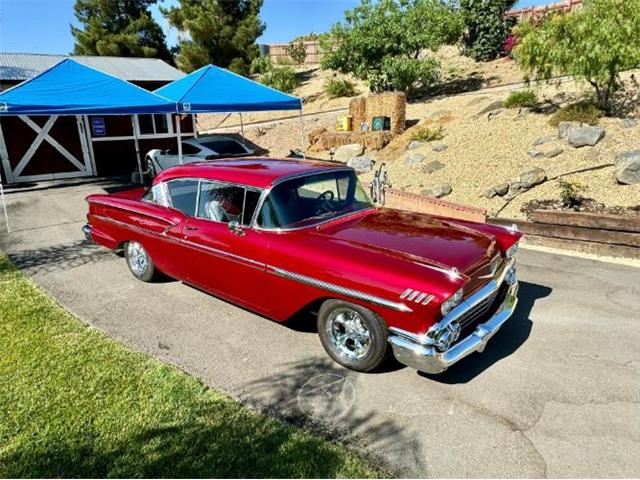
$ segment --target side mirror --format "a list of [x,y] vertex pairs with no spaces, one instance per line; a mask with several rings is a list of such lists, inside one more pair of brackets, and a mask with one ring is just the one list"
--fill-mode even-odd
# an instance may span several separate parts
[[244,236],[245,232],[244,227],[240,225],[238,221],[234,220],[228,223],[228,229],[233,233],[239,236]]

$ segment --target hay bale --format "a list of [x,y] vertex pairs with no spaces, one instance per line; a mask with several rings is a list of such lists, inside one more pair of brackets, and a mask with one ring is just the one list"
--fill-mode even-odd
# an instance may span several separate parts
[[327,129],[323,127],[319,127],[311,131],[308,136],[309,143],[310,147],[317,143],[320,138],[323,134],[327,132]]
[[345,145],[356,143],[362,144],[366,150],[380,150],[389,143],[393,135],[389,132],[325,132],[320,136],[316,142],[311,145],[310,150],[317,152],[339,147]]
[[361,124],[366,121],[366,109],[367,97],[361,96],[354,98],[350,100],[349,105],[349,114],[352,118],[352,129],[355,131],[360,131]]
[[406,112],[406,95],[402,92],[384,92],[379,94],[371,95],[364,97],[357,97],[351,100],[349,106],[349,114],[352,118],[353,131],[359,131],[361,123],[366,122],[371,129],[372,119],[377,116],[385,116],[390,117],[391,123],[390,131],[393,133],[400,133],[405,130]]

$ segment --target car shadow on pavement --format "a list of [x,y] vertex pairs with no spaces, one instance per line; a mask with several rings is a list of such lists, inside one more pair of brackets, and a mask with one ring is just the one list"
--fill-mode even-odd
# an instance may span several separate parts
[[347,443],[361,450],[365,447],[370,460],[389,469],[393,470],[382,458],[372,457],[367,452],[385,452],[385,458],[405,458],[411,467],[410,473],[424,472],[426,467],[420,454],[420,444],[415,435],[405,426],[398,425],[388,416],[381,417],[377,412],[358,410],[359,382],[363,378],[361,374],[341,367],[326,357],[311,357],[277,366],[274,373],[246,384],[240,388],[241,402],[257,410],[303,428],[325,438]]
[[420,375],[433,381],[449,384],[467,383],[497,362],[515,352],[520,346],[526,342],[530,335],[533,327],[533,323],[530,318],[530,314],[537,300],[548,296],[553,292],[551,288],[544,286],[521,281],[518,296],[518,305],[513,315],[503,326],[499,331],[488,343],[482,353],[474,353],[453,366],[443,373],[436,375],[431,375],[420,373]]
[[9,254],[9,258],[14,265],[32,275],[72,269],[88,263],[94,263],[114,257],[113,253],[107,250],[101,249],[89,241],[83,240],[79,240],[73,242],[36,249],[25,250]]

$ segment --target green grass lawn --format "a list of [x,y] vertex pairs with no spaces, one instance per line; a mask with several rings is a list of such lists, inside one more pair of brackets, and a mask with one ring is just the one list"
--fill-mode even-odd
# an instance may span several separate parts
[[54,302],[9,262],[5,256],[0,255],[0,477],[374,477],[386,474],[342,446],[313,436],[304,431],[247,409],[223,394],[207,388],[196,379],[174,368],[127,348],[100,332],[86,326]]

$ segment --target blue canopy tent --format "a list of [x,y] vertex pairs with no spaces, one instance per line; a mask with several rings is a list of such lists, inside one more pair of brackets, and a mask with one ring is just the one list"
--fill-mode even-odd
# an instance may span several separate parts
[[[108,115],[130,115],[156,113],[175,113],[175,103],[128,82],[77,62],[71,59],[65,59],[34,77],[0,93],[0,117],[14,115],[85,115],[89,114]],[[138,161],[139,171],[142,179],[142,171],[137,134],[134,126],[133,131]],[[0,192],[4,206],[4,195],[0,181]],[[9,230],[6,207],[4,207],[6,223]]]
[[[304,141],[302,115],[302,103],[300,98],[279,91],[214,65],[207,65],[182,78],[174,81],[158,89],[154,93],[175,102],[176,111],[181,114],[208,113],[239,113],[243,138],[244,134],[242,119],[242,112],[266,111],[275,110],[300,110],[301,135],[303,143],[302,148],[304,152]],[[178,137],[178,146],[180,163],[182,163],[181,141]],[[177,121],[176,130],[180,138],[180,127]]]

